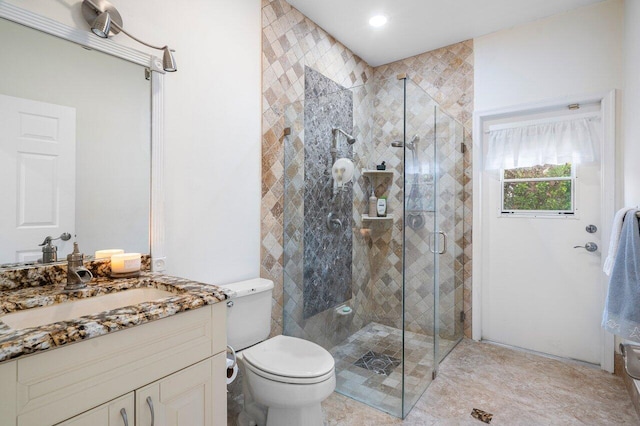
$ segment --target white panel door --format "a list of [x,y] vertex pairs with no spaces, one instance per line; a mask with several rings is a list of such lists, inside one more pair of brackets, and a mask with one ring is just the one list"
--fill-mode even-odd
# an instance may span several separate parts
[[[42,258],[40,245],[47,236],[57,237],[64,232],[75,234],[75,192],[76,112],[74,108],[14,97],[0,95],[0,181],[2,185],[2,201],[0,205],[0,263],[30,261]],[[55,241],[59,248],[58,255],[60,259],[70,251],[70,242],[66,243]]]
[[[212,374],[215,357],[187,368],[136,391],[136,424],[140,425],[169,426],[208,426],[214,424],[222,424],[217,420],[213,421],[213,409],[214,405],[212,383]],[[223,375],[221,367],[220,372],[221,379]]]
[[[485,237],[483,245],[484,271],[482,279],[482,338],[488,340],[556,356],[600,364],[602,337],[600,325],[602,312],[601,269],[601,178],[600,165],[584,165],[576,167],[576,216],[569,218],[549,218],[505,217],[498,214],[501,207],[501,183],[497,171],[484,172],[483,192],[488,195],[483,206],[483,222]],[[597,243],[598,249],[594,253],[574,246],[583,246],[588,242]],[[587,233],[587,225],[595,225],[599,230],[594,233]]]

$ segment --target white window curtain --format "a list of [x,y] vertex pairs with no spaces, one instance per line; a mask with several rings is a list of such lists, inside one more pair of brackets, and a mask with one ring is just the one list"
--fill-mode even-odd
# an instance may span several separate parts
[[486,170],[528,167],[545,164],[586,163],[597,161],[599,150],[598,134],[595,124],[599,118],[594,116],[585,118],[556,120],[540,123],[502,128],[490,129],[488,151],[485,163]]

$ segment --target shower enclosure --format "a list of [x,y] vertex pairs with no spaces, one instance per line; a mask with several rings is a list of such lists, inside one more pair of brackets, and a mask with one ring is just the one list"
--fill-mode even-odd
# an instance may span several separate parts
[[[284,334],[304,338],[321,345],[331,352],[336,362],[337,391],[398,417],[405,417],[436,375],[439,364],[463,336],[463,193],[464,177],[463,153],[464,131],[462,125],[447,115],[429,95],[409,78],[370,81],[364,85],[347,89],[314,70],[305,68],[305,100],[288,105],[282,112],[287,135],[283,138],[285,156],[284,233]],[[387,197],[387,215],[383,218],[368,209],[372,193],[378,198]],[[386,169],[377,170],[384,160]]]

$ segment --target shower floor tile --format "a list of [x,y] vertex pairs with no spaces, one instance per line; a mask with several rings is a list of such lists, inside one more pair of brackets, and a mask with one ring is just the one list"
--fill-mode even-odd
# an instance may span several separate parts
[[[374,406],[396,416],[401,416],[402,407],[402,330],[376,323],[370,323],[330,350],[335,359],[336,365],[337,392]],[[417,401],[431,377],[434,356],[433,337],[410,332],[405,332],[405,381],[406,401],[409,407]],[[445,355],[455,346],[456,342],[440,338],[440,352]],[[425,382],[425,377],[430,378]]]

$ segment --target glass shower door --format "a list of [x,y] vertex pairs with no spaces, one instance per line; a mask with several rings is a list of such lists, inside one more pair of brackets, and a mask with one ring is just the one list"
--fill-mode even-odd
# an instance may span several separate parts
[[442,111],[441,107],[435,107],[435,163],[437,167],[434,180],[436,240],[435,279],[436,287],[435,320],[435,349],[436,371],[439,364],[462,338],[464,322],[463,293],[464,271],[464,236],[463,232],[464,220],[464,129],[462,125]]
[[405,79],[404,180],[404,211],[403,224],[404,242],[403,246],[404,278],[403,298],[404,302],[404,374],[403,417],[405,417],[432,381],[437,364],[436,353],[436,308],[437,304],[436,279],[436,206],[436,182],[435,178],[436,166],[436,104],[430,96],[410,79]]
[[464,161],[462,149],[463,135],[462,125],[444,113],[436,102],[420,87],[410,79],[405,79],[404,190],[405,205],[403,229],[404,235],[403,253],[404,271],[404,373],[403,418],[408,413],[437,375],[439,364],[460,340],[463,333],[463,243]]

